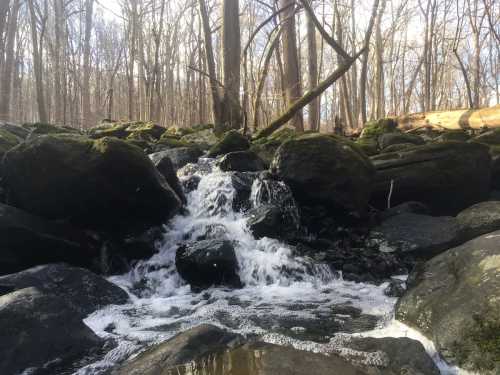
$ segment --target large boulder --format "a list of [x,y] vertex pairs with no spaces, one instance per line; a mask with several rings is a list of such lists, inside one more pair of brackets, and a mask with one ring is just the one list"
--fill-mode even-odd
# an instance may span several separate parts
[[436,217],[411,213],[404,213],[392,216],[385,220],[371,231],[370,238],[379,244],[381,252],[399,252],[414,257],[428,259],[435,255],[456,245],[461,242],[461,228],[457,219],[453,217]]
[[235,130],[231,130],[224,135],[221,140],[211,147],[207,155],[207,156],[212,158],[232,152],[249,150],[250,146],[250,141],[242,134]]
[[22,126],[9,123],[0,122],[0,130],[3,130],[8,132],[16,136],[20,139],[24,140],[29,136],[30,130]]
[[53,124],[43,123],[27,123],[22,126],[29,130],[29,134],[28,139],[32,139],[44,135],[69,134],[80,135],[80,133],[77,129],[67,126],[58,126]]
[[199,148],[193,147],[181,147],[177,148],[173,148],[149,155],[152,160],[160,160],[165,157],[168,157],[172,163],[174,170],[176,171],[181,168],[190,163],[196,163],[200,157],[203,153]]
[[90,267],[99,256],[99,247],[94,238],[79,230],[69,225],[51,222],[10,206],[0,204],[0,275],[12,273],[37,265],[55,262],[66,262],[77,266]]
[[378,153],[380,147],[379,142],[380,137],[386,134],[400,134],[397,123],[394,119],[388,118],[383,119],[371,121],[365,124],[362,132],[360,136],[356,141],[358,145],[363,151],[365,153],[370,156],[374,155]]
[[209,239],[181,246],[177,251],[175,261],[177,270],[183,279],[187,281],[193,289],[203,289],[212,286],[218,286],[241,287],[241,282],[238,275],[238,263],[233,245],[229,240],[215,240]]
[[165,128],[153,123],[149,122],[136,122],[134,123],[130,123],[126,129],[125,129],[128,134],[127,139],[136,140],[140,140],[152,142],[159,140],[162,135],[165,131]]
[[376,177],[373,185],[372,204],[379,208],[386,207],[389,195],[392,205],[414,200],[421,202],[429,206],[435,214],[454,215],[463,209],[473,204],[487,199],[490,188],[491,172],[490,157],[487,147],[476,143],[450,142],[445,142],[415,147],[411,149],[389,154],[383,154],[372,159],[377,171]]
[[111,283],[102,277],[82,268],[73,267],[63,264],[51,264],[36,267],[20,272],[0,277],[0,289],[6,292],[11,292],[27,288],[33,287],[44,294],[50,294],[64,300],[82,319],[91,313],[107,305],[114,304],[122,304],[127,302],[128,296],[126,292],[117,286]]
[[177,213],[181,205],[179,198],[147,157],[139,149],[113,137],[92,140],[79,136],[56,135],[40,137],[21,144],[8,152],[3,161],[4,185],[7,191],[7,200],[9,204],[46,218],[63,220],[89,228],[116,233],[134,233],[165,222],[170,217]]
[[167,153],[163,152],[160,152],[148,155],[158,170],[165,179],[169,185],[172,188],[183,203],[186,203],[186,198],[182,187],[176,173],[177,169],[175,169],[171,160]]
[[485,201],[472,206],[464,210],[457,215],[457,219],[462,228],[464,236],[470,239],[477,237],[483,234],[489,233],[500,229],[500,201]]
[[0,126],[0,160],[1,160],[7,151],[8,151],[17,145],[21,142],[21,138],[12,133],[6,128],[2,126],[1,128]]
[[315,134],[307,134],[284,143],[277,152],[271,166],[271,171],[278,176],[289,185],[297,201],[307,204],[314,203],[323,204],[332,207],[339,207],[346,210],[362,213],[366,208],[370,196],[374,173],[373,164],[350,142],[338,137]]
[[43,368],[48,373],[60,373],[56,368],[70,365],[87,356],[100,350],[103,344],[102,340],[91,331],[83,322],[80,314],[75,311],[63,298],[41,292],[35,288],[26,288],[0,297],[0,350],[2,357],[0,364],[0,374],[19,374],[29,368]]
[[287,141],[295,138],[301,134],[294,129],[285,127],[278,130],[269,136],[257,139],[252,142],[251,149],[254,152],[263,160],[266,166],[270,165],[274,157],[277,150],[283,143]]
[[129,123],[123,123],[107,122],[102,124],[101,124],[92,128],[88,130],[88,136],[93,139],[98,139],[106,137],[114,137],[118,138],[123,139],[127,138],[130,133],[127,130]]
[[238,151],[236,152],[232,152],[225,155],[217,162],[217,166],[223,171],[255,172],[265,170],[265,165],[258,155],[251,151]]
[[471,371],[491,375],[500,373],[500,240],[500,230],[475,239],[455,248],[449,250],[430,260],[417,269],[409,278],[409,290],[398,303],[396,313],[397,319],[419,330],[434,342],[441,355],[449,362]]
[[179,139],[183,142],[196,145],[200,148],[204,149],[204,150],[208,149],[216,144],[219,140],[215,134],[212,128],[201,128],[198,130],[194,128],[192,133],[184,135]]
[[112,372],[112,375],[148,375],[167,374],[169,369],[192,362],[192,361],[222,352],[231,348],[242,344],[243,340],[242,336],[228,332],[212,325],[201,325],[190,329],[177,335],[165,342],[154,346],[143,352],[133,359],[127,362]]
[[261,238],[266,237],[284,239],[290,239],[295,235],[298,230],[296,222],[289,216],[287,211],[277,205],[265,204],[252,209],[246,214],[250,217],[247,222],[248,227],[256,238]]

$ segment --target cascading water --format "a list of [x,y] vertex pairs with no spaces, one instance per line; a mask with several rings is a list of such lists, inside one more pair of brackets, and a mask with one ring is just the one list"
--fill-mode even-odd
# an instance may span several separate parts
[[[89,316],[85,321],[99,336],[115,340],[119,344],[100,361],[79,370],[78,375],[101,373],[149,344],[162,341],[181,331],[202,323],[210,323],[244,334],[258,334],[268,342],[291,344],[298,348],[327,352],[334,350],[332,338],[338,331],[356,333],[380,328],[387,329],[396,300],[383,294],[386,285],[359,284],[345,281],[325,265],[318,265],[306,258],[295,256],[293,247],[269,238],[256,239],[247,227],[248,217],[243,213],[235,211],[233,203],[237,193],[233,185],[233,174],[217,170],[212,159],[201,159],[197,165],[188,165],[180,174],[181,179],[199,179],[198,188],[189,193],[186,213],[171,220],[163,240],[158,245],[159,252],[149,260],[140,262],[127,274],[109,279],[130,293],[131,303],[127,305],[109,306]],[[227,239],[233,241],[239,266],[239,276],[244,285],[242,289],[213,288],[194,294],[175,269],[175,253],[179,246],[200,239]],[[274,203],[285,209],[287,219],[298,225],[298,211],[288,187],[280,181],[256,179],[253,184],[250,199],[252,206]]]

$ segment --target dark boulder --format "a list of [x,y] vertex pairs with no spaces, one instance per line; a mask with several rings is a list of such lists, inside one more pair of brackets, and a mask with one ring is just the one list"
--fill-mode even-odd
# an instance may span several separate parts
[[394,133],[388,133],[380,135],[378,138],[379,147],[382,149],[388,148],[387,147],[399,144],[405,144],[422,145],[426,143],[420,136],[404,133],[400,133],[396,132]]
[[30,132],[27,138],[29,140],[40,136],[47,135],[67,134],[76,135],[80,135],[80,133],[77,129],[67,126],[59,126],[51,124],[45,123],[29,123],[22,125]]
[[20,139],[25,140],[29,135],[30,131],[24,127],[22,126],[9,123],[0,122],[0,130],[3,130],[8,132],[16,136]]
[[500,189],[500,155],[497,155],[492,157],[492,187],[495,189]]
[[256,238],[268,237],[282,239],[292,239],[297,234],[298,230],[297,224],[292,217],[289,216],[288,212],[281,207],[269,204],[267,204],[251,209],[247,214],[249,217],[247,223],[250,230]]
[[393,216],[406,213],[409,213],[425,215],[430,215],[431,211],[429,207],[422,203],[414,201],[405,202],[398,205],[390,208],[382,212],[381,215],[382,219],[386,219]]
[[17,136],[9,131],[8,129],[2,126],[1,128],[0,126],[0,162],[3,157],[7,151],[8,151],[19,144],[20,143],[22,139]]
[[199,148],[195,147],[180,147],[166,150],[156,153],[150,155],[150,158],[155,159],[160,159],[166,157],[168,157],[172,163],[174,170],[176,171],[181,168],[190,163],[196,163],[200,157],[203,153]]
[[199,242],[184,245],[177,250],[175,262],[177,270],[183,279],[187,281],[193,289],[204,289],[214,285],[218,286],[241,287],[241,282],[238,275],[238,263],[233,245],[229,240],[204,240]]
[[277,152],[271,166],[271,171],[289,185],[297,202],[307,205],[313,203],[323,204],[327,206],[362,213],[366,210],[371,191],[374,174],[374,170],[371,163],[354,144],[342,138],[331,136],[315,134],[307,134],[284,143]]
[[269,166],[274,158],[276,152],[279,147],[285,142],[289,140],[293,139],[302,134],[293,129],[286,127],[278,130],[269,136],[257,139],[253,141],[250,149],[258,155],[264,162],[266,166]]
[[396,318],[421,332],[435,343],[436,347],[447,362],[457,365],[467,370],[483,374],[498,374],[500,370],[500,277],[500,230],[475,239],[455,248],[449,250],[430,260],[416,269],[409,279],[409,290],[398,303],[396,311]]
[[185,205],[186,202],[186,198],[182,187],[178,178],[172,162],[169,156],[164,153],[166,152],[160,152],[158,153],[150,154],[149,157],[160,173],[165,179],[169,185],[175,192],[180,199]]
[[92,267],[94,262],[99,256],[99,244],[94,238],[79,230],[66,224],[55,223],[29,214],[23,211],[0,203],[0,275],[12,273],[37,265],[55,262],[66,262],[77,266]]
[[249,150],[250,146],[250,141],[242,134],[235,130],[231,130],[224,135],[220,141],[211,147],[207,155],[207,156],[212,158],[232,152]]
[[370,238],[378,243],[382,252],[399,252],[414,257],[427,259],[460,243],[462,239],[460,225],[457,219],[453,217],[437,217],[408,213],[402,213],[388,218],[370,232]]
[[389,194],[391,190],[391,181],[393,185],[391,200],[392,205],[414,200],[421,202],[429,206],[435,214],[444,215],[455,215],[461,210],[473,204],[487,199],[489,193],[491,176],[490,156],[487,147],[479,144],[458,142],[445,142],[415,147],[411,149],[391,154],[384,154],[371,158],[377,170],[371,202],[375,207],[380,208],[386,207]]
[[232,152],[225,155],[217,162],[217,166],[223,171],[255,172],[260,171],[265,169],[264,163],[257,154],[251,151],[239,151],[235,152]]
[[500,229],[500,201],[485,201],[472,206],[464,210],[457,215],[457,219],[462,229],[464,236],[468,239],[472,239],[481,235],[495,231]]
[[116,233],[129,233],[140,232],[152,226],[161,224],[178,212],[181,202],[175,193],[141,150],[121,140],[111,137],[93,141],[81,136],[56,135],[39,137],[24,143],[11,150],[3,159],[4,185],[7,191],[8,203],[32,213],[50,219],[64,220],[87,228]]
[[447,131],[443,132],[440,136],[436,138],[436,142],[440,142],[457,141],[464,142],[468,141],[470,139],[470,135],[466,132],[462,130],[457,130],[453,131]]
[[150,375],[167,374],[169,369],[212,355],[223,352],[243,343],[243,337],[239,335],[231,333],[217,327],[210,325],[201,325],[190,329],[177,335],[165,342],[154,346],[143,352],[133,359],[127,362],[112,372],[112,375]]
[[252,187],[258,176],[258,173],[248,172],[231,172],[231,182],[233,187],[235,191],[233,198],[232,204],[233,210],[238,211],[244,211],[248,210],[251,206],[250,197],[251,199]]
[[101,277],[85,269],[73,267],[62,264],[52,264],[36,267],[17,273],[0,277],[0,287],[4,290],[10,292],[32,287],[44,294],[50,294],[63,300],[83,319],[91,313],[107,305],[114,304],[122,304],[127,302],[128,296],[125,291]]
[[47,373],[59,373],[54,367],[67,366],[93,353],[100,351],[103,345],[103,341],[93,333],[91,329],[84,324],[80,316],[63,298],[41,292],[35,288],[26,288],[0,297],[0,350],[2,357],[0,364],[0,374],[19,374],[29,368],[40,368],[44,367]]

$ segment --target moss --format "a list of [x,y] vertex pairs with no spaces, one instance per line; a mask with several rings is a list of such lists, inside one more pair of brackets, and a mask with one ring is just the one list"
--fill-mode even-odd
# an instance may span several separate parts
[[79,134],[79,130],[69,127],[62,127],[51,124],[45,123],[33,123],[31,124],[24,124],[23,127],[31,130],[31,135],[43,135],[64,134]]
[[186,142],[181,140],[176,136],[168,135],[165,132],[157,143],[158,144],[163,145],[169,148],[170,148],[190,147],[194,146],[194,144],[189,142]]
[[235,130],[231,130],[224,135],[220,141],[210,148],[208,155],[210,157],[214,157],[232,152],[239,151],[244,151],[250,149],[250,143],[248,139],[242,134]]
[[130,123],[126,130],[126,131],[130,133],[127,138],[132,139],[152,141],[160,139],[165,130],[164,128],[151,122],[137,122],[133,123]]
[[285,142],[294,139],[302,134],[293,129],[289,128],[283,128],[266,137],[254,140],[251,146],[251,150],[253,151],[268,165],[270,164],[278,148]]
[[395,144],[387,147],[383,149],[380,153],[383,154],[398,152],[408,150],[414,147],[418,147],[418,146],[412,143],[402,143],[398,144]]
[[8,131],[4,129],[0,128],[0,161],[3,156],[6,152],[20,143],[20,139],[16,136]]
[[213,131],[214,127],[214,124],[197,124],[192,126],[192,129],[196,132],[204,130],[212,129]]
[[360,138],[372,138],[377,139],[381,135],[387,133],[398,132],[397,123],[394,119],[390,118],[383,118],[385,119],[376,120],[366,123],[363,130]]
[[95,127],[89,130],[88,133],[89,137],[93,139],[97,139],[105,137],[114,137],[124,139],[129,135],[129,132],[126,130],[130,124],[126,123],[107,123]]
[[376,155],[378,152],[378,144],[376,140],[371,138],[359,138],[355,143],[366,155],[371,156]]

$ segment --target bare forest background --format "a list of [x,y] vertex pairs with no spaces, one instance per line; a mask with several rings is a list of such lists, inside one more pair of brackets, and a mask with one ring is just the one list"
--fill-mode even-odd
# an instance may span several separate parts
[[305,95],[307,99],[285,119],[298,128],[329,131],[340,124],[347,130],[356,130],[369,119],[408,113],[461,108],[479,108],[500,103],[500,0],[299,0],[120,0],[0,0],[0,120],[16,122],[49,122],[84,128],[94,126],[103,119],[152,121],[164,126],[189,126],[200,123],[225,122],[243,124],[252,132],[265,127],[284,114]]

